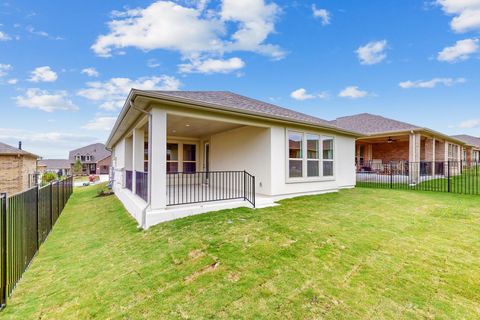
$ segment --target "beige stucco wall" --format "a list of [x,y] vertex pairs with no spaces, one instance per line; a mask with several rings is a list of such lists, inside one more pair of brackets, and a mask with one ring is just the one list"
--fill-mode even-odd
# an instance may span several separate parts
[[214,135],[210,139],[210,165],[212,171],[241,171],[245,170],[256,177],[256,192],[262,194],[271,194],[270,163],[270,136],[271,132],[269,128],[263,128],[246,126]]

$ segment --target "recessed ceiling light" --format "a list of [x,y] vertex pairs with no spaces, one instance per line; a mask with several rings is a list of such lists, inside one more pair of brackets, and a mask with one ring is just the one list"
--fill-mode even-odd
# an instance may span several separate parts
[[189,127],[190,127],[190,124],[187,124],[184,126]]
[[173,133],[176,133],[176,130],[172,130]]

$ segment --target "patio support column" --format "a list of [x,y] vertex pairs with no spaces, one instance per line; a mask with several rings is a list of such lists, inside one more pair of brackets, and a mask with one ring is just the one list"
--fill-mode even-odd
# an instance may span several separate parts
[[166,111],[159,108],[153,108],[151,111],[151,130],[149,142],[149,148],[151,151],[151,167],[151,172],[148,173],[151,174],[150,196],[151,202],[151,209],[165,209],[167,204],[166,167],[167,132],[167,116]]
[[425,161],[430,164],[430,168],[429,172],[433,177],[435,174],[435,151],[436,153],[435,146],[435,142],[436,144],[435,138],[427,138],[425,141]]
[[420,168],[421,138],[420,134],[416,133],[411,133],[409,137],[409,155],[410,171],[410,175],[411,183],[414,184],[418,183],[420,175]]
[[132,167],[133,171],[132,182],[132,192],[136,195],[136,172],[144,172],[144,129],[135,128],[133,131],[133,148]]
[[[125,140],[125,149],[124,158],[125,170],[132,170],[132,158],[133,148],[132,137],[126,137]],[[126,188],[126,174],[124,171],[123,187]]]

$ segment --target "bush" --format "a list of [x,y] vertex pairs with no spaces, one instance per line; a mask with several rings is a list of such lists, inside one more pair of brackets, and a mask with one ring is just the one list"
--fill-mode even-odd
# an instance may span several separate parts
[[58,175],[52,172],[47,172],[43,174],[42,179],[42,184],[47,184],[58,179]]

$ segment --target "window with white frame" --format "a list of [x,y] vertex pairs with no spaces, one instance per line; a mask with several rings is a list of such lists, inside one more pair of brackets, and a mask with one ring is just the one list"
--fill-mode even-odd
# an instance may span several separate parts
[[174,173],[178,172],[191,173],[195,173],[197,168],[197,144],[193,143],[167,143],[167,173]]
[[294,131],[288,131],[287,137],[288,151],[288,178],[292,180],[313,179],[323,177],[334,177],[334,141],[332,137],[322,136],[317,134]]

